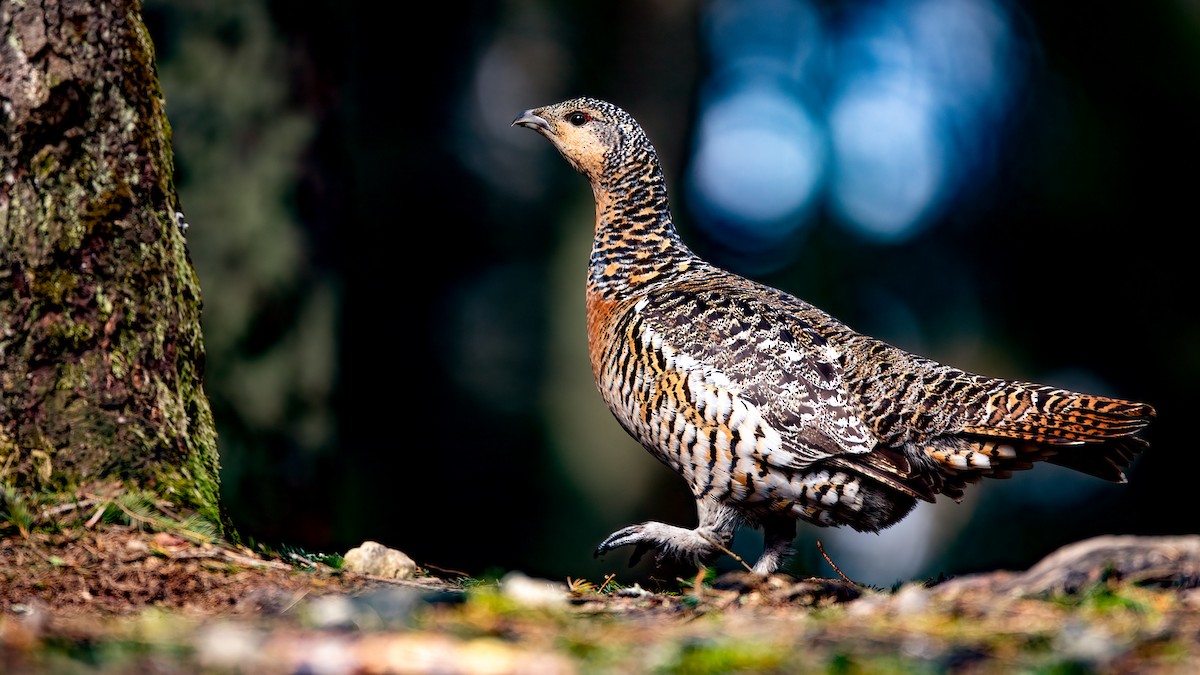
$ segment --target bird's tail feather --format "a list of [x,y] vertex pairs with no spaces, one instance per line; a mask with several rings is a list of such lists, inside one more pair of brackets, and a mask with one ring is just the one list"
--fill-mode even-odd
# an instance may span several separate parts
[[1126,482],[1124,470],[1149,443],[1134,435],[1148,425],[1156,414],[1153,407],[1144,403],[1078,393],[1036,384],[1011,383],[1006,390],[991,396],[975,422],[965,425],[953,441],[929,446],[924,450],[943,470],[948,479],[941,493],[961,492],[963,481],[974,482],[974,476],[1007,477],[1012,471],[1030,468],[1034,462],[1045,461],[1114,482]]
[[1042,385],[1013,383],[1009,390],[990,396],[976,422],[964,425],[963,433],[1056,444],[1096,442],[1135,434],[1149,423],[1155,415],[1153,407],[1147,404],[1106,397],[1075,393]]

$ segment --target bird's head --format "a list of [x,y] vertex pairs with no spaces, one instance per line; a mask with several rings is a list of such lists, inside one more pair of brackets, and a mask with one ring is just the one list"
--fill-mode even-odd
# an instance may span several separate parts
[[654,151],[639,124],[627,113],[615,105],[596,99],[584,97],[525,111],[514,120],[512,125],[533,129],[550,140],[562,156],[578,171],[594,183],[607,183],[624,169],[630,167],[633,160],[654,158]]

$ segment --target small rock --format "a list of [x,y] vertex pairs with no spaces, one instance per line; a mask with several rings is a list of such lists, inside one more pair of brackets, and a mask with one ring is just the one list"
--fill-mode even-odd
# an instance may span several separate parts
[[400,579],[412,578],[416,571],[416,563],[406,554],[398,550],[388,548],[376,542],[366,541],[362,545],[347,552],[344,556],[344,567],[349,570],[361,573],[385,578]]
[[513,571],[505,575],[500,581],[500,588],[505,595],[526,606],[546,607],[561,606],[568,603],[568,594],[565,585],[559,584],[545,580],[532,578],[518,571]]
[[353,601],[347,596],[334,594],[315,599],[307,604],[307,613],[309,621],[313,626],[319,629],[346,629],[356,627],[356,613]]
[[321,630],[332,629],[382,630],[405,627],[415,610],[427,604],[423,593],[411,588],[394,587],[376,590],[354,596],[331,594],[308,601],[300,612],[310,626]]
[[206,667],[222,669],[228,668],[232,669],[254,663],[262,647],[263,636],[258,630],[236,623],[223,621],[202,627],[193,637],[193,644],[198,662]]
[[929,592],[922,585],[910,583],[902,587],[893,597],[891,603],[894,611],[900,616],[907,616],[917,614],[927,610],[930,603]]

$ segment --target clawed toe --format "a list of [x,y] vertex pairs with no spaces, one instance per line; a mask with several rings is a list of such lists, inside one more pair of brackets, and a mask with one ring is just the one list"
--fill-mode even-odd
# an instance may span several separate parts
[[647,552],[654,552],[656,561],[660,563],[667,558],[692,561],[702,561],[712,554],[714,547],[714,539],[712,533],[686,529],[655,522],[648,522],[624,528],[612,534],[597,546],[594,552],[596,557],[614,549],[628,545],[635,545],[629,564],[634,567]]
[[[626,545],[635,545],[629,561],[629,566],[633,567],[637,565],[646,553],[654,548],[657,542],[648,539],[643,525],[633,525],[613,533],[595,548],[594,557],[598,557],[607,552]],[[660,551],[656,555],[656,560],[661,561],[664,554]]]
[[[598,545],[594,552],[594,557],[598,557],[601,555],[619,547],[631,544],[639,544],[644,545],[643,533],[644,529],[642,525],[634,525],[622,529],[609,535],[605,540]],[[640,553],[635,552],[635,556],[640,558]]]

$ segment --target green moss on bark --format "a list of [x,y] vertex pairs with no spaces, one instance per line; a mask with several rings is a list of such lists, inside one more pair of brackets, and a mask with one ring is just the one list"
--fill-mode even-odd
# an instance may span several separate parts
[[154,51],[134,1],[99,6],[81,1],[0,3],[0,133],[9,140],[0,151],[0,413],[0,479],[23,488],[55,492],[113,480],[152,491],[220,523],[218,462],[213,421],[203,386],[204,349],[200,325],[200,286],[173,214],[177,209],[168,123],[154,65]]

